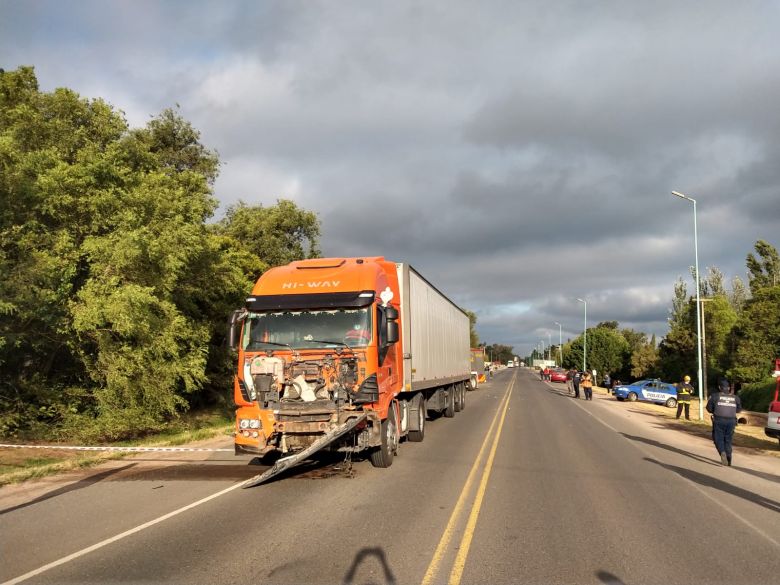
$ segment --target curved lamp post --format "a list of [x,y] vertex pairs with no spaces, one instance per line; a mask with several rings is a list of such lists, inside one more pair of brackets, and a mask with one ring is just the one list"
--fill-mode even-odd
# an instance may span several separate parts
[[695,273],[696,300],[697,340],[698,376],[699,412],[699,419],[703,421],[703,411],[704,411],[703,398],[702,342],[701,311],[699,273],[697,223],[696,200],[682,193],[672,190],[672,194],[693,203],[694,228]]
[[587,372],[587,363],[586,359],[587,351],[586,352],[587,344],[587,301],[577,297],[577,301],[584,303],[584,319],[583,342],[583,372]]

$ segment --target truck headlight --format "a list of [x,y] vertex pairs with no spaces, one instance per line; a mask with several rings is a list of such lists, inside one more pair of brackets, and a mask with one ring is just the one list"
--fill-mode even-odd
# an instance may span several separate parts
[[254,429],[259,429],[260,427],[260,421],[256,419],[253,419],[249,421],[249,428]]
[[242,429],[246,429],[250,427],[250,421],[247,419],[240,419],[239,422],[239,427]]

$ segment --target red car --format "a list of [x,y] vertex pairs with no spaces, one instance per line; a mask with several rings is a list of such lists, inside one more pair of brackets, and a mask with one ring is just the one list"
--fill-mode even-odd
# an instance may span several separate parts
[[557,382],[566,383],[567,379],[567,374],[566,370],[560,369],[551,370],[550,379],[551,382]]

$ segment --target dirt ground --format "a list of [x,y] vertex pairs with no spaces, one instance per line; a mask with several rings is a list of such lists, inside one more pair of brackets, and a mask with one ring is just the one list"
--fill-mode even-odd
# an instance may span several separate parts
[[[676,419],[676,408],[669,408],[663,405],[641,402],[620,402],[605,389],[600,387],[594,387],[594,393],[603,395],[602,399],[618,403],[629,412],[653,416],[656,420],[665,424],[668,428],[707,438],[711,437],[712,427],[709,413],[704,410],[704,420],[699,420],[699,399],[693,399],[690,408],[691,421],[687,421],[683,418]],[[780,457],[780,442],[765,435],[764,426],[752,425],[737,425],[733,442],[734,446],[752,449],[759,453]]]

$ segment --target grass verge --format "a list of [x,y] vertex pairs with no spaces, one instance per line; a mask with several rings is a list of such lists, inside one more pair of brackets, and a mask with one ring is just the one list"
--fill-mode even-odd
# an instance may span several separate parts
[[[626,408],[630,408],[636,412],[657,417],[666,427],[673,428],[695,435],[711,439],[712,427],[708,412],[704,412],[705,420],[698,420],[699,402],[695,397],[691,402],[690,410],[691,420],[676,419],[676,408],[669,408],[663,405],[643,402],[621,402]],[[780,451],[777,440],[766,436],[763,427],[747,425],[738,425],[735,430],[733,445],[737,447],[743,447],[759,450],[764,454],[780,457]],[[600,388],[593,389],[600,394],[608,394],[606,389]]]
[[[44,477],[72,470],[91,467],[108,460],[122,459],[133,453],[93,452],[66,451],[55,449],[0,449],[0,486]],[[234,422],[221,415],[208,413],[196,415],[178,424],[176,429],[148,436],[141,440],[110,443],[99,446],[131,446],[158,447],[177,446],[224,436],[232,435]],[[13,441],[0,441],[13,444]]]

